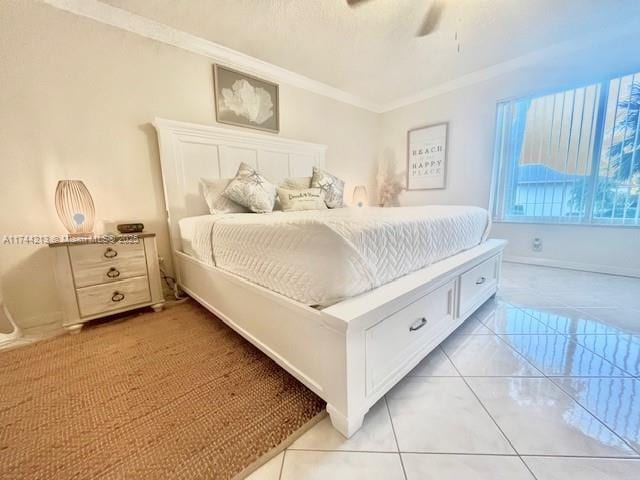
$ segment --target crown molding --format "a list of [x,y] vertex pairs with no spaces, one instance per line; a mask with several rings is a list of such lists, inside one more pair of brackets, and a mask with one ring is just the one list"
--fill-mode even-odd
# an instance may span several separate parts
[[216,63],[241,70],[253,75],[299,88],[345,103],[377,113],[381,113],[380,106],[365,99],[283,68],[191,34],[179,30],[147,18],[101,2],[97,0],[42,0],[45,4],[81,16],[157,41],[210,58]]
[[385,113],[472,85],[480,83],[543,61],[550,56],[567,55],[577,50],[594,45],[600,42],[617,38],[635,31],[635,26],[631,21],[626,25],[619,25],[616,29],[597,34],[590,33],[580,38],[560,43],[472,72],[386,104],[379,104],[283,68],[213,42],[119,8],[103,3],[98,0],[41,0],[42,2],[59,9],[81,16],[154,40],[207,57],[218,63],[273,81],[300,88],[320,95],[376,113]]
[[507,73],[517,70],[533,63],[532,60],[539,59],[540,56],[537,51],[532,54],[523,56],[476,71],[470,73],[442,83],[409,96],[403,97],[397,100],[380,106],[381,112],[388,112],[417,103],[463,88],[492,79]]
[[603,42],[617,39],[636,32],[637,28],[632,22],[625,25],[619,25],[615,30],[609,30],[595,34],[591,33],[578,38],[558,43],[494,65],[469,73],[414,94],[380,106],[381,112],[388,112],[457,90],[490,80],[497,77],[543,62],[549,58],[561,58],[577,51],[587,49]]

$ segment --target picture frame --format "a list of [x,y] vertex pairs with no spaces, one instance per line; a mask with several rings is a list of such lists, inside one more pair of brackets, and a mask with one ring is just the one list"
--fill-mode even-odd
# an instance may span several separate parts
[[275,133],[279,133],[280,128],[279,107],[279,85],[269,81],[214,63],[214,89],[216,122]]
[[448,141],[448,122],[413,128],[407,132],[407,190],[419,190],[442,189],[446,188],[447,153]]

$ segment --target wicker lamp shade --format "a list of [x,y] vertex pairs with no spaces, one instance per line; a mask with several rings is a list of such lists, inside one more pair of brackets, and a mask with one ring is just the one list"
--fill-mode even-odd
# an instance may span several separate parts
[[366,187],[363,185],[359,185],[354,188],[353,195],[353,204],[358,207],[362,207],[367,206],[368,202],[368,196]]
[[93,200],[89,191],[82,181],[76,180],[62,180],[58,182],[55,195],[55,203],[58,216],[60,220],[72,236],[77,236],[86,235],[92,233],[94,225],[95,211]]

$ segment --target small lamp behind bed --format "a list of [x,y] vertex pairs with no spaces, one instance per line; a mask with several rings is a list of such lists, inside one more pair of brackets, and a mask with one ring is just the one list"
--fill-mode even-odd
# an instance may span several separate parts
[[359,185],[354,188],[353,195],[353,204],[358,207],[362,207],[367,206],[368,202],[368,196],[366,187],[363,185]]

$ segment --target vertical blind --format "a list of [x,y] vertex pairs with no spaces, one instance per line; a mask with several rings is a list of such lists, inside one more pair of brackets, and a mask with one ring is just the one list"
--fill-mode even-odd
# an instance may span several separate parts
[[638,205],[640,193],[640,146],[638,113],[640,109],[640,73],[614,78],[604,82],[542,96],[521,98],[499,103],[497,111],[493,205],[495,219],[499,221],[544,222],[594,224],[639,225],[640,209]]

